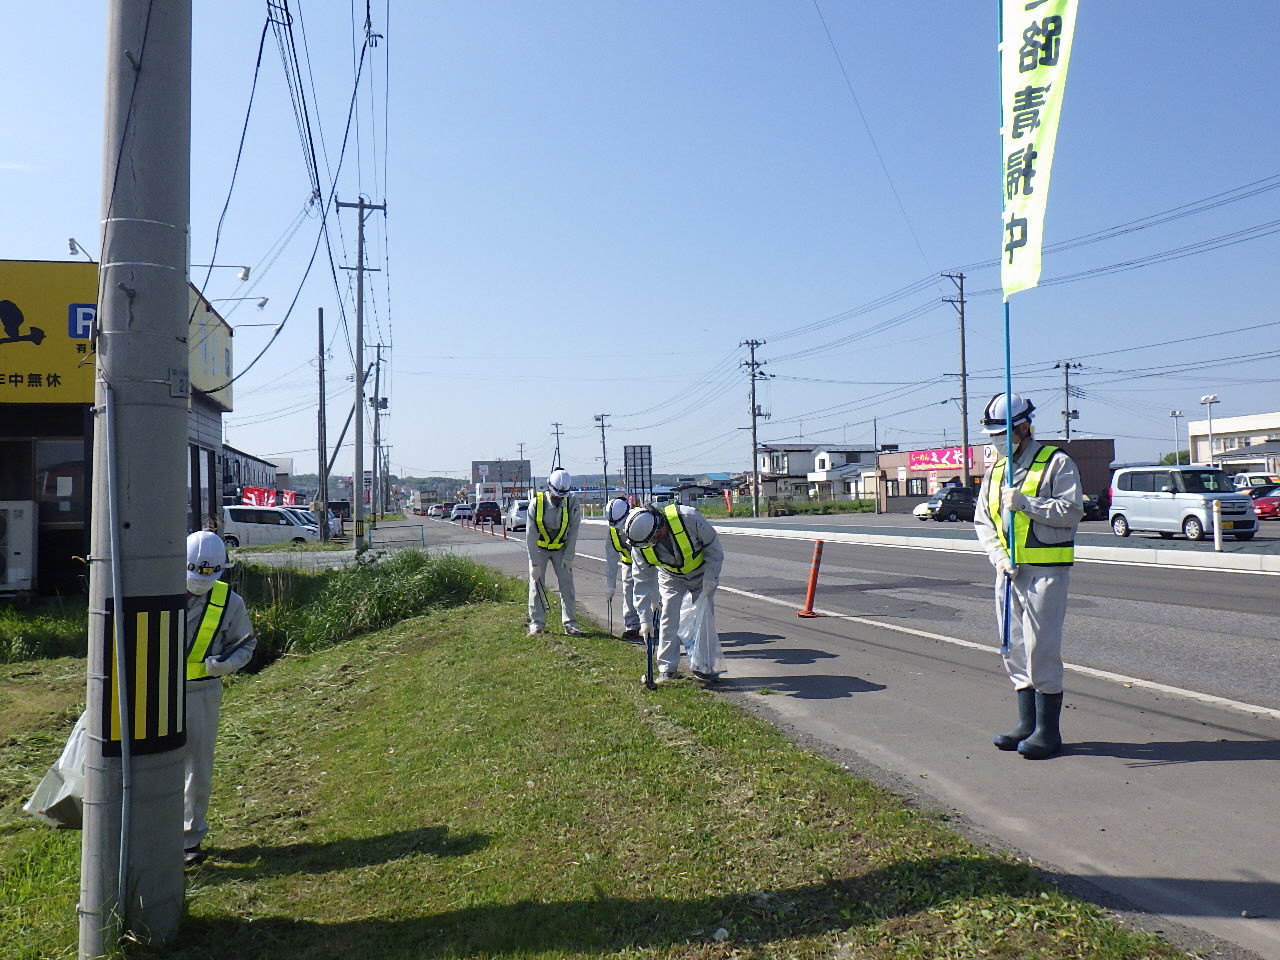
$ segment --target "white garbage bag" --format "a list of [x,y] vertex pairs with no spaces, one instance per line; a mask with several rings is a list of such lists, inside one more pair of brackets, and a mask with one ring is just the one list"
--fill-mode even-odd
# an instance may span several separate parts
[[85,712],[77,721],[59,758],[50,768],[23,809],[36,818],[55,827],[78,829],[82,828],[82,803],[84,791],[84,768],[87,757],[88,743]]
[[[715,624],[713,596],[702,590],[693,605],[686,621],[686,612],[682,608],[681,627],[682,642],[686,643],[691,669],[696,672],[708,674],[720,674],[728,670]],[[686,622],[688,626],[688,635],[691,642],[684,640]]]

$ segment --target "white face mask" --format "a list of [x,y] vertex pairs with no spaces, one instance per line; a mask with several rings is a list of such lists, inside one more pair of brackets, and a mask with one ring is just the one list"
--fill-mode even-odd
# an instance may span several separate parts
[[189,593],[199,596],[208,593],[213,587],[215,580],[211,580],[187,578],[186,583],[186,588]]

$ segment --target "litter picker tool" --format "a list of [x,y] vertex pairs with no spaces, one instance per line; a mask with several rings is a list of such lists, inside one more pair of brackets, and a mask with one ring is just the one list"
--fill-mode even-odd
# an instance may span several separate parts
[[650,627],[645,639],[646,647],[647,669],[642,681],[645,687],[651,690],[656,689],[656,681],[654,677],[654,652],[660,621],[660,605],[652,611]]

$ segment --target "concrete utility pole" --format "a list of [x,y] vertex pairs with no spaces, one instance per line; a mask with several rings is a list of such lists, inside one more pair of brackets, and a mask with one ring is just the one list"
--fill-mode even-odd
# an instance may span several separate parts
[[385,204],[376,205],[367,203],[361,195],[356,203],[336,201],[336,208],[356,208],[358,218],[356,284],[356,344],[355,351],[356,393],[353,403],[355,414],[353,496],[352,510],[354,529],[354,545],[358,553],[367,546],[365,539],[364,506],[363,433],[364,387],[363,296],[365,265],[364,225],[368,213],[377,210],[385,211]]
[[760,489],[757,422],[759,417],[764,416],[757,402],[756,395],[756,382],[763,376],[758,369],[764,365],[763,361],[756,361],[755,352],[758,347],[765,345],[765,341],[752,340],[744,341],[740,346],[748,346],[750,353],[750,359],[742,364],[748,368],[750,380],[750,399],[752,454],[752,517],[759,517],[759,501]]
[[562,423],[556,422],[553,425],[553,432],[555,439],[555,448],[553,462],[551,470],[561,468],[560,440]]
[[111,0],[108,11],[102,243],[95,338],[96,372],[87,684],[88,754],[85,771],[79,914],[79,957],[83,960],[117,954],[122,934],[161,944],[176,932],[183,905],[183,809],[186,493],[189,299],[187,251],[190,193],[191,3],[187,0],[156,4],[141,0]]
[[324,317],[323,308],[318,308],[318,455],[318,490],[317,499],[320,505],[320,533],[322,542],[329,541],[328,518],[328,481],[325,367]]
[[1062,368],[1064,377],[1064,408],[1062,412],[1064,419],[1064,439],[1071,440],[1071,421],[1079,418],[1079,412],[1071,408],[1070,369],[1080,369],[1082,365],[1065,360],[1055,365],[1055,369]]
[[608,464],[607,456],[606,437],[605,431],[607,426],[606,419],[610,414],[600,414],[594,416],[594,420],[599,424],[601,434],[603,469],[602,478],[602,502],[607,503],[609,499]]
[[953,281],[958,289],[958,297],[943,299],[955,305],[958,313],[959,328],[961,405],[962,431],[962,473],[963,483],[966,488],[972,488],[969,452],[967,366],[965,332],[965,320],[964,273],[948,274],[942,274]]
[[[518,448],[518,462],[516,470],[516,478],[515,483],[517,492],[515,496],[519,499],[521,490],[523,490],[522,483],[522,465],[524,461],[524,449],[526,444],[522,442],[517,444]],[[529,493],[525,490],[525,497]]]

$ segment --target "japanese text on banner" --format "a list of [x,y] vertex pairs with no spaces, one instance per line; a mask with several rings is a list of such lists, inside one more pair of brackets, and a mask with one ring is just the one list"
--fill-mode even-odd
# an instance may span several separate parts
[[1057,131],[1076,19],[1076,0],[1004,0],[1002,13],[1001,76],[1002,195],[1004,199],[1002,223],[1002,285],[1004,296],[1037,286],[1040,277],[1043,230]]

